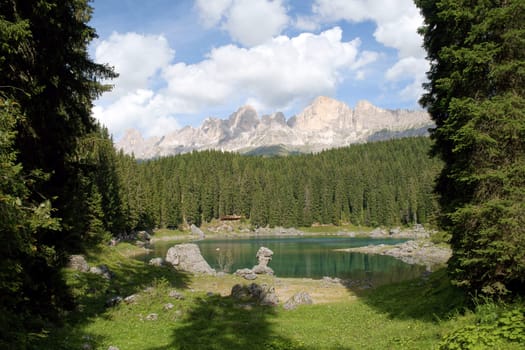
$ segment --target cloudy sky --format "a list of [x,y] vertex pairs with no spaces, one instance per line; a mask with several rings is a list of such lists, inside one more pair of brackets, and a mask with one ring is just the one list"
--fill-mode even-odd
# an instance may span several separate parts
[[120,76],[111,82],[115,88],[95,102],[94,114],[118,140],[127,128],[139,129],[146,136],[161,135],[186,125],[198,126],[208,116],[226,118],[240,106],[250,103],[260,114],[282,111],[288,117],[300,111],[317,96],[322,95],[338,99],[353,107],[357,101],[365,99],[383,108],[419,108],[417,103],[428,66],[417,29],[422,23],[422,18],[411,0],[111,0],[93,0],[94,11],[91,23],[100,37],[90,45],[90,53],[96,61],[113,65]]

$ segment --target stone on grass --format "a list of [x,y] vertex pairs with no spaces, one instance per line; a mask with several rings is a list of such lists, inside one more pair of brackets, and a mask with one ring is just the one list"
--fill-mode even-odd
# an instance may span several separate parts
[[165,304],[163,308],[165,309],[163,310],[169,310],[174,308],[174,305],[172,303],[168,303],[166,304]]
[[95,266],[91,267],[89,270],[90,273],[96,274],[101,276],[109,280],[110,279],[111,279],[113,274],[107,266],[108,265],[101,264],[103,265]]
[[261,305],[266,305],[273,306],[278,304],[278,299],[275,293],[275,289],[267,284],[263,284],[259,285],[255,283],[248,285],[249,286],[237,284],[232,287],[231,296],[235,299],[239,301],[246,302],[253,302],[257,303]]
[[172,247],[168,250],[165,260],[173,265],[175,269],[182,271],[193,273],[198,273],[215,275],[216,271],[210,267],[203,257],[198,246],[192,243],[188,243],[184,244],[179,244]]
[[69,261],[67,267],[74,269],[81,272],[88,272],[89,270],[89,266],[84,256],[82,255],[72,255],[69,257]]
[[151,313],[147,315],[145,319],[149,321],[156,321],[158,318],[158,314],[156,313]]
[[243,269],[238,269],[235,273],[235,275],[242,277],[248,280],[253,280],[257,278],[257,275],[250,269],[245,268]]
[[127,304],[132,304],[136,302],[137,301],[138,295],[137,294],[134,294],[130,295],[124,298],[124,302]]
[[168,295],[169,297],[174,298],[178,300],[182,300],[184,299],[184,295],[183,295],[179,292],[175,290],[171,290]]
[[292,296],[291,298],[287,300],[283,306],[284,309],[289,310],[295,309],[298,305],[308,304],[312,304],[313,303],[312,299],[309,294],[303,291],[301,291]]
[[107,350],[120,350],[118,347],[114,346],[109,346]]
[[273,275],[274,273],[273,269],[267,266],[255,265],[252,269],[253,273],[258,274],[262,274]]
[[149,260],[149,265],[159,267],[163,266],[164,263],[164,259],[160,257],[156,257]]
[[116,296],[111,298],[110,298],[106,300],[105,305],[107,307],[113,307],[121,303],[123,299],[121,296]]

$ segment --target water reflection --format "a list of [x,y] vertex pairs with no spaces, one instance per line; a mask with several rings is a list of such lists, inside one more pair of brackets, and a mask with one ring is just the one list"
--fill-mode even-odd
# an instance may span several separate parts
[[[200,240],[198,244],[204,257],[212,267],[219,268],[218,263],[219,254],[231,253],[233,261],[231,271],[241,268],[250,268],[257,263],[255,255],[260,246],[265,246],[271,249],[274,253],[273,259],[269,265],[278,277],[299,277],[320,278],[327,276],[356,280],[368,280],[376,285],[390,283],[417,277],[424,271],[424,267],[415,265],[409,265],[391,257],[333,251],[336,249],[363,246],[370,244],[396,244],[403,240],[386,240],[363,238],[327,237],[258,237],[247,239]],[[153,255],[158,256],[164,256],[167,249],[174,243],[157,243]]]

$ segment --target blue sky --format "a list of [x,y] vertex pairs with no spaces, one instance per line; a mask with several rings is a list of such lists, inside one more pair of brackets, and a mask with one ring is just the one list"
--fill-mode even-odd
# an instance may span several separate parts
[[288,118],[299,112],[319,95],[330,96],[353,106],[360,100],[365,99],[383,108],[419,108],[417,103],[428,66],[417,29],[422,23],[421,15],[410,0],[133,0],[95,0],[91,4],[94,9],[91,23],[100,37],[90,44],[90,53],[96,61],[113,65],[121,77],[111,81],[115,88],[95,102],[94,116],[107,126],[117,141],[128,128],[138,129],[145,136],[159,136],[186,125],[198,126],[208,116],[224,118],[246,103],[254,106],[260,115],[282,110]]

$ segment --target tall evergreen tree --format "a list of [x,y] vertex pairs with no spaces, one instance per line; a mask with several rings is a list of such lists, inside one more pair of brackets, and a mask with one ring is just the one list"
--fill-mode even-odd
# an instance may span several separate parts
[[[13,148],[19,173],[16,178],[23,184],[13,195],[16,203],[45,203],[35,213],[47,211],[42,219],[53,221],[54,225],[33,224],[26,216],[13,217],[14,224],[29,243],[9,245],[9,254],[1,256],[2,264],[11,257],[16,271],[13,281],[24,281],[6,293],[2,292],[2,299],[12,297],[16,302],[3,306],[21,319],[20,334],[28,334],[43,325],[35,321],[53,318],[57,321],[60,309],[72,306],[59,270],[66,262],[68,253],[82,246],[78,242],[90,227],[77,217],[78,200],[83,201],[91,195],[93,187],[83,184],[84,179],[91,179],[78,156],[80,139],[97,128],[91,115],[92,100],[106,89],[98,81],[115,76],[112,70],[105,66],[93,63],[87,54],[87,45],[95,36],[95,31],[87,25],[91,11],[87,0],[0,0],[0,79],[5,100],[16,104],[22,117],[16,120],[16,137]],[[43,181],[27,181],[38,173]],[[2,236],[9,228],[2,227]],[[55,225],[60,221],[60,229]],[[16,210],[12,205],[9,210]]]
[[436,124],[431,136],[435,141],[434,152],[444,160],[445,166],[439,177],[436,189],[440,196],[440,202],[443,212],[442,226],[452,233],[453,256],[449,264],[450,272],[456,283],[474,291],[480,291],[490,295],[503,295],[511,291],[524,291],[525,280],[525,2],[518,0],[467,1],[463,0],[415,0],[426,21],[422,32],[431,67],[428,75],[430,79],[420,103],[427,108]]

